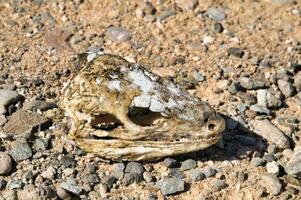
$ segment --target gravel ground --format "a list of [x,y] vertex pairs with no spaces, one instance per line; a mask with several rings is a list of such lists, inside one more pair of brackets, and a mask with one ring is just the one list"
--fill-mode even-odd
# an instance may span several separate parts
[[[149,200],[162,199],[198,200],[213,199],[301,199],[301,17],[301,2],[296,0],[248,0],[244,1],[156,0],[149,1],[137,0],[118,1],[114,0],[76,0],[72,1],[54,0],[0,0],[0,186],[0,200],[29,199],[145,199]],[[125,57],[129,61],[141,63],[154,72],[164,76],[173,76],[181,86],[210,104],[226,118],[227,127],[220,142],[205,150],[150,163],[127,162],[116,163],[88,154],[73,146],[63,137],[66,133],[67,122],[58,106],[61,99],[60,92],[66,82],[78,72],[78,55],[85,52],[97,52],[101,50]]]

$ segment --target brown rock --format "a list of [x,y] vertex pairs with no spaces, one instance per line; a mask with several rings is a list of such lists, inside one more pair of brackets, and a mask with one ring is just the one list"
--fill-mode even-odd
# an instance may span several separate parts
[[13,134],[25,137],[25,138],[29,138],[31,135],[33,133],[40,129],[42,130],[51,125],[51,121],[42,115],[35,113],[31,113],[24,111],[21,110],[14,113],[9,117],[8,121],[5,125],[3,130],[7,133]]

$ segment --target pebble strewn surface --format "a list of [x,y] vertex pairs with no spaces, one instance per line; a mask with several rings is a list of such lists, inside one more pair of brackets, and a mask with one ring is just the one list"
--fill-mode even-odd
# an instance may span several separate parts
[[[300,199],[301,193],[301,54],[301,2],[294,0],[238,1],[163,0],[131,1],[88,1],[80,0],[70,1],[20,0],[18,1],[0,1],[0,165],[0,200],[21,199],[152,199]],[[226,118],[227,126],[222,138],[216,145],[202,151],[168,158],[151,163],[127,162],[114,163],[84,152],[66,141],[63,136],[68,131],[68,121],[59,107],[62,87],[79,71],[80,53],[90,52],[89,59],[96,55],[101,50],[122,56],[132,62],[142,63],[151,70],[163,76],[169,76],[182,87],[206,101]]]

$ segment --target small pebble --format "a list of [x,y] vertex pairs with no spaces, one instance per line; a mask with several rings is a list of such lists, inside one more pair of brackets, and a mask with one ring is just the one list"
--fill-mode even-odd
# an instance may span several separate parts
[[294,94],[295,90],[295,89],[292,84],[288,81],[283,79],[281,79],[277,81],[278,86],[280,90],[286,97],[290,97]]
[[211,7],[207,10],[207,12],[208,16],[212,19],[216,21],[220,21],[224,20],[226,16],[224,12],[221,8]]
[[253,159],[252,157],[251,164],[252,165],[256,167],[261,166],[264,164],[264,160],[263,159],[258,157],[254,157]]
[[291,158],[287,164],[286,163],[285,170],[288,175],[295,175],[299,177],[301,177],[301,147],[298,147],[297,149],[296,147]]
[[176,167],[178,163],[177,164],[177,160],[170,158],[165,158],[163,162],[163,165],[168,168],[172,168]]
[[29,145],[27,144],[29,143],[20,142],[22,143],[17,143],[9,152],[9,153],[16,162],[18,162],[24,160],[25,160],[32,157],[33,154],[31,149]]
[[225,180],[213,179],[212,181],[213,191],[214,191],[216,192],[221,190],[227,187],[228,186],[225,182]]
[[196,161],[191,159],[189,159],[185,161],[181,164],[180,170],[183,171],[189,170],[195,168],[197,165]]
[[279,171],[279,166],[277,162],[273,161],[272,162],[268,162],[266,165],[267,171],[269,173],[278,175]]
[[278,176],[276,176],[272,174],[266,174],[261,177],[261,179],[263,183],[262,183],[263,185],[261,186],[266,187],[267,191],[271,194],[275,196],[279,194],[280,194],[282,187],[282,185],[280,181],[277,177]]
[[162,195],[169,195],[184,191],[184,181],[178,178],[174,177],[166,177],[164,178],[163,178],[156,183],[156,185],[160,188]]
[[10,155],[4,152],[0,152],[0,175],[5,175],[11,172],[12,168],[12,160],[10,156],[8,156]]
[[120,27],[111,27],[107,29],[107,34],[108,38],[114,42],[121,43],[119,42],[124,42],[131,39],[132,35],[129,31],[124,28]]
[[210,167],[206,167],[201,170],[202,172],[206,177],[207,178],[214,176],[217,172],[216,170]]
[[242,49],[238,48],[229,48],[228,51],[229,54],[239,58],[242,58],[244,54],[244,51]]
[[141,163],[135,162],[129,162],[126,167],[125,170],[125,172],[130,173],[137,173],[142,175],[145,170],[145,169]]
[[81,189],[76,183],[74,180],[70,179],[66,180],[68,181],[63,182],[60,184],[61,188],[62,188],[67,191],[77,195],[79,195],[82,190]]
[[213,27],[213,31],[217,33],[222,33],[224,30],[223,26],[221,25],[223,24],[216,22],[218,23],[214,23]]
[[200,169],[192,169],[188,171],[188,173],[192,181],[199,181],[205,179],[205,175],[203,173]]
[[194,10],[195,8],[198,4],[198,0],[176,0],[176,2],[177,6],[184,10]]
[[269,143],[273,143],[277,145],[278,147],[283,149],[289,147],[290,145],[288,138],[283,134],[281,130],[280,130],[269,121],[270,120],[264,119],[266,120],[255,120],[254,125],[253,123],[254,131],[255,133],[261,136],[266,139]]

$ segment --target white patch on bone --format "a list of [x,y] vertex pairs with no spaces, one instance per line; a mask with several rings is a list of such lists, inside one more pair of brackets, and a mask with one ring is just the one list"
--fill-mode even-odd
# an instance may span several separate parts
[[150,106],[151,100],[150,96],[144,95],[140,95],[142,96],[138,96],[133,99],[133,105],[137,107],[143,107],[148,108]]
[[151,101],[151,103],[149,109],[154,112],[162,112],[164,110],[164,106],[161,102],[157,100],[152,98]]
[[111,80],[113,81],[109,81],[108,86],[108,87],[110,90],[114,90],[121,91],[120,81],[118,80]]
[[129,78],[132,80],[133,84],[137,85],[142,91],[146,93],[152,89],[153,89],[153,82],[145,75],[143,71],[139,69],[134,69],[136,70],[129,71],[128,74]]
[[89,62],[93,60],[96,56],[104,54],[104,52],[100,51],[96,52],[86,52],[88,53],[87,58],[87,62]]

